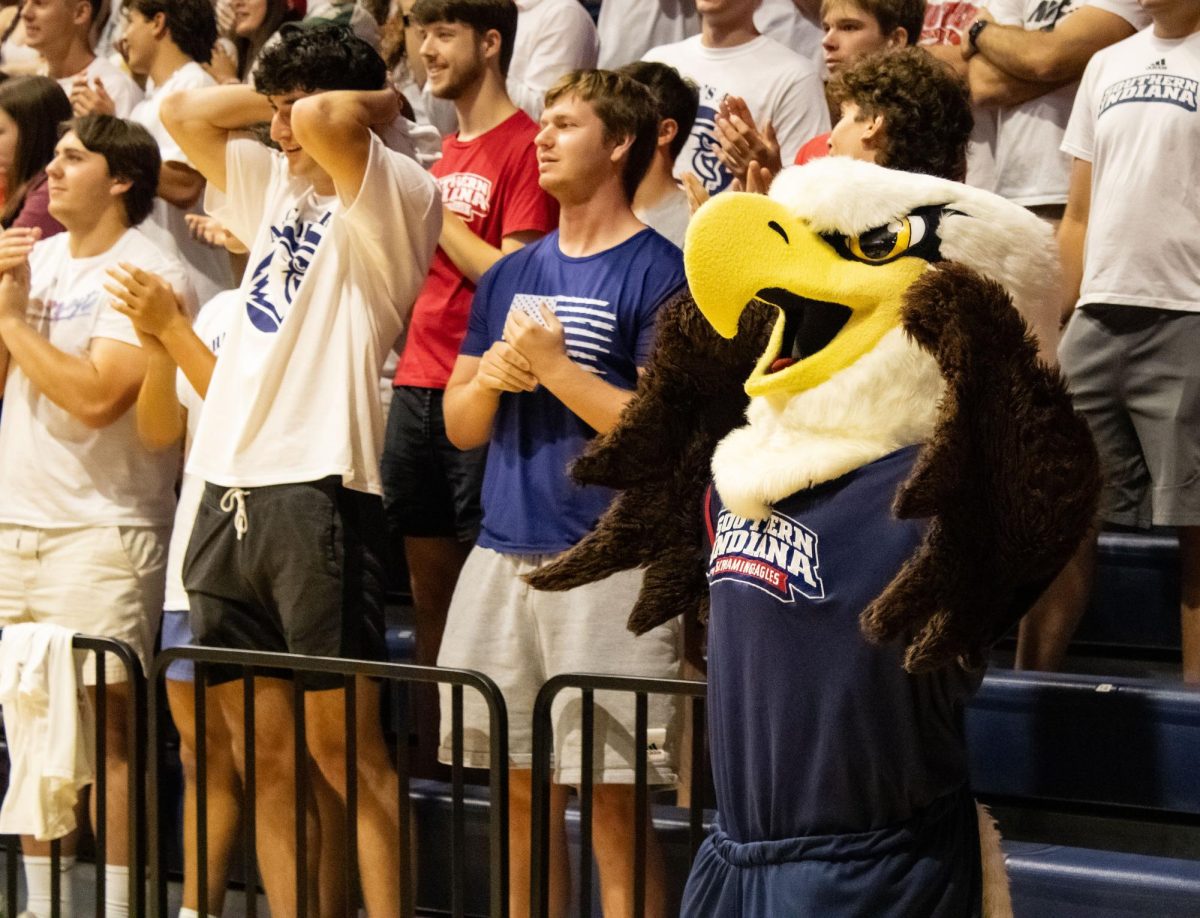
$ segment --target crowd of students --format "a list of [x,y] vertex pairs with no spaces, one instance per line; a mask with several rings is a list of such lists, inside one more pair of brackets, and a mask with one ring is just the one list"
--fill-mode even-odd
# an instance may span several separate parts
[[[635,639],[622,625],[640,583],[636,572],[562,594],[530,592],[521,576],[580,541],[610,502],[609,491],[572,484],[566,470],[591,437],[614,426],[652,349],[657,308],[685,284],[681,251],[691,210],[726,189],[764,193],[783,166],[833,154],[979,184],[1027,206],[1059,228],[1064,282],[1048,278],[1045,310],[1026,316],[1048,362],[1058,358],[1107,464],[1106,522],[1180,527],[1185,678],[1200,682],[1200,372],[1192,355],[1199,300],[1200,2],[1186,0],[1082,0],[1078,3],[850,0],[603,1],[598,30],[578,0],[400,0],[393,10],[299,0],[127,0],[110,14],[98,0],[28,0],[0,14],[0,166],[4,195],[0,218],[0,624],[39,620],[128,642],[146,665],[156,647],[204,646],[381,659],[384,587],[404,563],[414,604],[418,662],[482,670],[501,686],[509,715],[513,914],[528,911],[532,699],[548,677],[568,670],[678,676],[684,647],[678,622]],[[306,678],[305,737],[313,764],[309,808],[296,813],[291,683],[255,679],[258,861],[273,913],[296,912],[296,831],[308,832],[312,902],[337,915],[358,892],[328,880],[346,843],[347,730],[355,729],[361,897],[370,915],[398,915],[397,779],[380,727],[379,686],[359,680],[354,726],[348,727],[342,683]],[[241,679],[217,667],[203,688],[181,660],[166,675],[185,771],[184,839],[195,838],[195,691],[207,692],[207,903],[219,915],[238,825],[246,750]],[[626,915],[632,906],[633,705],[601,696],[604,741],[597,746],[594,833],[605,915]],[[114,660],[108,682],[106,914],[128,914],[125,686]],[[1094,546],[1087,544],[1022,626],[1019,665],[1056,667],[1087,597]],[[565,914],[568,891],[564,813],[567,787],[579,781],[579,710],[563,703],[556,710],[551,913]],[[679,711],[667,698],[650,703],[651,781],[672,784]],[[29,914],[50,915],[48,845],[23,839]],[[468,696],[464,735],[467,764],[487,764],[487,712]],[[662,855],[650,836],[648,912],[663,914]],[[198,915],[196,852],[187,845],[182,918]],[[430,698],[417,707],[425,746],[436,746],[437,712]]]

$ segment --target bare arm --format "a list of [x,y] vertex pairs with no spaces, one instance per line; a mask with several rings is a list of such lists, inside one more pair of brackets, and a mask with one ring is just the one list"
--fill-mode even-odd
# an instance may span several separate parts
[[179,209],[189,209],[198,201],[204,190],[204,177],[197,171],[181,163],[175,162],[165,162],[161,166],[158,187],[158,196]]
[[919,46],[937,60],[949,66],[960,77],[967,77],[967,68],[959,46],[950,44],[924,44]]
[[337,91],[323,92],[297,100],[291,110],[291,127],[293,135],[300,145],[332,179],[342,200],[352,200],[357,197],[368,164],[372,126],[390,124],[400,112],[400,96],[390,88],[370,91]]
[[1075,158],[1072,165],[1066,208],[1059,228],[1058,241],[1062,270],[1061,318],[1064,323],[1070,316],[1078,299],[1083,275],[1084,249],[1090,211],[1092,163]]
[[443,409],[447,437],[458,449],[465,450],[485,445],[490,439],[494,419],[502,392],[529,392],[536,388],[538,382],[529,371],[529,362],[504,341],[498,341],[481,357],[459,355],[445,390]]
[[186,427],[185,410],[178,400],[176,389],[177,366],[165,349],[153,339],[143,339],[143,347],[147,354],[147,369],[138,394],[136,406],[137,427],[139,438],[146,448],[153,451],[160,451],[177,443],[183,435]]
[[1069,80],[1052,83],[1033,82],[1015,77],[998,68],[981,54],[977,54],[967,62],[967,75],[972,100],[976,105],[1006,107],[1018,105],[1036,98],[1070,81]]
[[633,396],[633,391],[619,388],[581,367],[566,352],[563,326],[548,309],[542,306],[542,314],[549,328],[544,327],[531,317],[519,311],[510,312],[503,337],[527,360],[536,379],[573,413],[598,433],[606,433],[615,426],[624,407]]
[[1133,34],[1135,30],[1131,24],[1116,14],[1092,7],[1083,7],[1070,14],[1049,31],[1026,30],[1019,26],[1005,26],[992,23],[979,34],[977,42],[978,53],[1009,75],[1032,82],[1062,84],[1079,78],[1094,53]]
[[474,283],[503,256],[516,251],[544,235],[541,231],[523,231],[503,237],[499,249],[477,236],[456,214],[443,207],[443,221],[439,244],[449,258],[468,280]]
[[187,90],[173,94],[164,99],[160,112],[164,126],[204,177],[222,192],[226,190],[226,146],[232,134],[254,124],[270,120],[273,112],[267,98],[248,86],[237,84]]

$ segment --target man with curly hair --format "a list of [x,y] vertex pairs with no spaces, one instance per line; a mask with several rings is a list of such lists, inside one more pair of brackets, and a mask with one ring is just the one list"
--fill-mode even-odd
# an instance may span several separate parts
[[[398,117],[401,97],[385,84],[385,63],[369,45],[337,26],[286,27],[260,57],[250,86],[219,86],[176,93],[162,102],[163,123],[209,183],[209,210],[251,249],[240,303],[209,387],[187,467],[207,482],[183,568],[193,628],[200,644],[319,656],[382,657],[384,524],[379,463],[384,429],[378,379],[384,359],[401,332],[433,256],[442,222],[437,184],[413,159],[387,148],[377,134]],[[357,685],[357,725],[344,724],[345,694],[341,677],[305,679],[306,742],[323,780],[345,801],[347,732],[357,730],[358,822],[364,900],[370,915],[399,915],[398,782],[381,734],[378,685],[362,678]],[[295,785],[291,685],[278,678],[255,681],[258,852],[273,914],[299,913],[295,877]],[[276,152],[244,133],[248,127],[268,120]],[[236,734],[243,713],[225,710]]]

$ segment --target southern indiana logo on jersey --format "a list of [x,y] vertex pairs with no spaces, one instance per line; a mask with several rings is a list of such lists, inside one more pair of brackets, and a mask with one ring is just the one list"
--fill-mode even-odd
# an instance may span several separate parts
[[1135,102],[1160,102],[1175,105],[1193,113],[1197,111],[1197,97],[1200,92],[1200,82],[1194,79],[1156,72],[1152,72],[1121,80],[1106,88],[1101,97],[1098,114],[1101,115],[1116,105]]
[[825,599],[825,589],[819,573],[818,535],[795,520],[777,511],[765,521],[750,521],[723,509],[719,514],[708,569],[709,584],[730,579],[757,588],[784,603],[794,602],[798,595],[813,600]]
[[490,210],[490,199],[492,191],[492,183],[490,179],[473,173],[453,173],[437,178],[443,202],[447,208],[467,222],[477,218],[481,219],[487,216]]
[[294,208],[282,226],[271,226],[272,244],[267,254],[253,269],[246,308],[248,317],[255,328],[264,333],[274,333],[278,331],[314,257],[317,248],[327,230],[332,211],[325,211],[317,221],[300,221],[297,212]]

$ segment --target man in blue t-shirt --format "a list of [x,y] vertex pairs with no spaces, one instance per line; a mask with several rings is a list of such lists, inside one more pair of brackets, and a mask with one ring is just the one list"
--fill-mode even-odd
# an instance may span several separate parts
[[[532,706],[541,684],[558,672],[585,671],[673,678],[679,671],[680,634],[677,621],[635,639],[624,622],[640,588],[640,571],[627,572],[565,593],[536,593],[520,578],[582,539],[609,505],[611,491],[573,484],[566,471],[592,436],[613,428],[650,353],[657,307],[684,283],[681,252],[633,216],[630,200],[655,150],[657,118],[648,90],[627,77],[603,71],[578,71],[563,78],[549,93],[536,142],[540,185],[560,202],[561,229],[498,262],[479,281],[463,346],[446,389],[444,407],[447,437],[462,450],[488,444],[481,535],[463,569],[451,605],[438,664],[483,671],[496,681],[507,702],[509,716],[511,912],[525,915],[529,911]],[[634,729],[633,699],[597,693],[594,838],[605,916],[632,912]],[[562,700],[554,706],[556,784],[552,798],[551,902],[556,913],[565,907],[569,884],[564,825],[566,785],[580,782],[580,706]],[[673,701],[661,695],[649,702],[649,780],[669,784],[676,777],[664,749],[677,719]],[[464,747],[468,765],[487,765],[487,709],[478,698],[465,700]],[[647,915],[664,915],[661,852],[652,841],[648,854]],[[449,758],[449,691],[443,693],[443,759]]]

